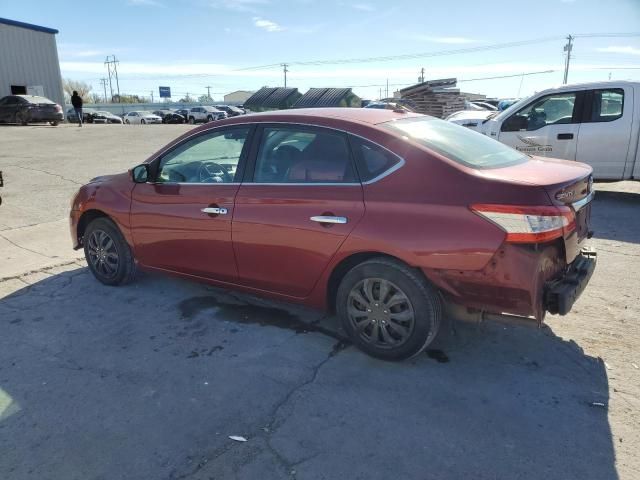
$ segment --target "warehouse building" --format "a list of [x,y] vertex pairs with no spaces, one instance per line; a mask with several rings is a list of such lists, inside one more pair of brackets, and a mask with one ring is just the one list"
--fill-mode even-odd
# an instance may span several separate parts
[[234,104],[242,104],[248,100],[255,92],[253,91],[238,90],[225,95],[224,96],[224,102]]
[[296,101],[302,96],[297,88],[287,88],[279,87],[275,88],[263,87],[252,95],[250,98],[245,101],[244,106],[254,112],[285,109],[291,108]]
[[61,75],[55,36],[58,30],[2,18],[0,18],[0,97],[13,94],[27,94],[44,96],[63,106],[64,98]]
[[362,103],[361,99],[353,93],[350,88],[310,88],[303,96],[299,98],[293,106],[293,108],[337,107],[353,107],[360,108]]

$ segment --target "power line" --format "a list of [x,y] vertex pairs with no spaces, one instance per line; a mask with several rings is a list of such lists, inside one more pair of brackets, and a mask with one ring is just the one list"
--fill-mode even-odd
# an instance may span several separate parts
[[[399,60],[445,56],[491,50],[510,48],[541,43],[560,40],[560,36],[551,37],[488,45],[484,46],[445,50],[441,51],[419,53],[372,57],[366,57],[341,59],[306,61],[288,62],[287,65],[311,66],[316,65],[327,65],[357,63],[378,62],[383,62]],[[283,65],[283,63],[240,68],[236,71],[256,70],[272,68]]]

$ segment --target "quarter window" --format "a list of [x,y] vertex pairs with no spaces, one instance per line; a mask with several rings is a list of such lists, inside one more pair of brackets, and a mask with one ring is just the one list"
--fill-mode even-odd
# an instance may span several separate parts
[[351,136],[350,141],[355,155],[357,168],[360,178],[364,182],[369,181],[379,176],[400,162],[399,158],[383,148],[359,137]]
[[502,131],[533,131],[549,125],[577,123],[573,121],[576,98],[576,92],[561,92],[563,93],[552,94],[538,99],[522,109],[507,119],[502,126]]
[[234,182],[239,174],[238,168],[244,145],[249,133],[249,127],[242,127],[201,135],[180,145],[162,157],[159,166],[157,176],[157,182],[164,183],[201,183],[205,184],[228,183]]
[[355,175],[345,134],[322,129],[289,127],[264,128],[256,163],[254,181],[258,183],[348,183],[357,181]]
[[610,89],[608,90],[594,90],[592,93],[591,110],[590,115],[587,116],[589,122],[606,122],[615,120],[622,117],[624,101],[624,89]]

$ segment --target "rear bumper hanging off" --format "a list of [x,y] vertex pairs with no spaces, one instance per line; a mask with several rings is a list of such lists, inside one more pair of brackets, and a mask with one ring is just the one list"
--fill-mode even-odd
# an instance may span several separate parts
[[573,305],[586,287],[595,269],[597,260],[597,253],[591,249],[583,249],[581,252],[571,264],[566,272],[561,278],[546,282],[544,292],[544,307],[549,313],[554,314],[566,315],[571,309]]

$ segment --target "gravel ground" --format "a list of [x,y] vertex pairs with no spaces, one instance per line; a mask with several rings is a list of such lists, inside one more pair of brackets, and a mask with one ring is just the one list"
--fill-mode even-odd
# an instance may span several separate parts
[[[0,127],[0,169],[6,174],[0,209],[0,479],[340,479],[619,479],[640,479],[640,328],[640,190],[635,182],[600,188],[593,209],[598,265],[589,287],[567,317],[547,317],[548,327],[541,330],[491,324],[471,325],[450,321],[432,351],[408,363],[387,363],[371,359],[342,341],[335,317],[167,277],[141,274],[131,286],[110,289],[95,282],[76,252],[70,251],[66,219],[70,197],[80,184],[95,176],[125,170],[191,126],[140,126],[67,125],[56,127]],[[243,436],[247,442],[232,441],[229,436]]]

